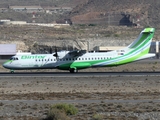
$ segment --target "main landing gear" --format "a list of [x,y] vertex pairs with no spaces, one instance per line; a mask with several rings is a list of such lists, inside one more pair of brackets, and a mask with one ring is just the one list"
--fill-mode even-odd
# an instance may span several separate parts
[[78,71],[78,70],[74,68],[71,68],[69,69],[70,73],[77,73]]

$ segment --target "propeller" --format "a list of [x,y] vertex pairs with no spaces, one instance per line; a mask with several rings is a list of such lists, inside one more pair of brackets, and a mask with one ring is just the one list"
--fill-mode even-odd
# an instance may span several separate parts
[[52,53],[52,47],[50,47],[49,52],[51,55]]
[[57,47],[55,47],[55,54],[52,55],[56,57],[57,60],[59,56],[58,57]]

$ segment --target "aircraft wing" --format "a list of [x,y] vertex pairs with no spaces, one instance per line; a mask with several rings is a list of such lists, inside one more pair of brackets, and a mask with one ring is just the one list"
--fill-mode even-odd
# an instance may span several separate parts
[[79,56],[81,56],[86,53],[86,50],[74,50],[76,51],[71,51],[68,53],[69,55],[74,57]]

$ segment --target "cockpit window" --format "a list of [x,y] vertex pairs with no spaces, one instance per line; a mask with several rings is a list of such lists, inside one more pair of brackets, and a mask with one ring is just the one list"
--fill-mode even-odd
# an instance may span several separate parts
[[14,57],[10,58],[10,60],[18,60],[18,58],[17,57]]
[[10,57],[10,60],[14,60],[13,56],[11,59]]

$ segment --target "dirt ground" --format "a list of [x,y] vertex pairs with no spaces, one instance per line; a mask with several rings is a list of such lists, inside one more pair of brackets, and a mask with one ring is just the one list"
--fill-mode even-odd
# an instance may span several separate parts
[[[145,76],[118,76],[96,77],[33,77],[0,77],[0,120],[41,120],[45,118],[49,109],[50,105],[57,103],[69,103],[75,105],[79,111],[77,115],[69,116],[72,120],[95,120],[96,116],[98,116],[100,120],[111,120],[109,119],[118,120],[158,120],[160,117],[160,76]],[[159,62],[142,62],[140,63],[134,63],[118,67],[112,68],[107,68],[87,69],[90,70],[98,71],[102,70],[117,71],[159,71]],[[0,70],[3,71],[3,69]]]

